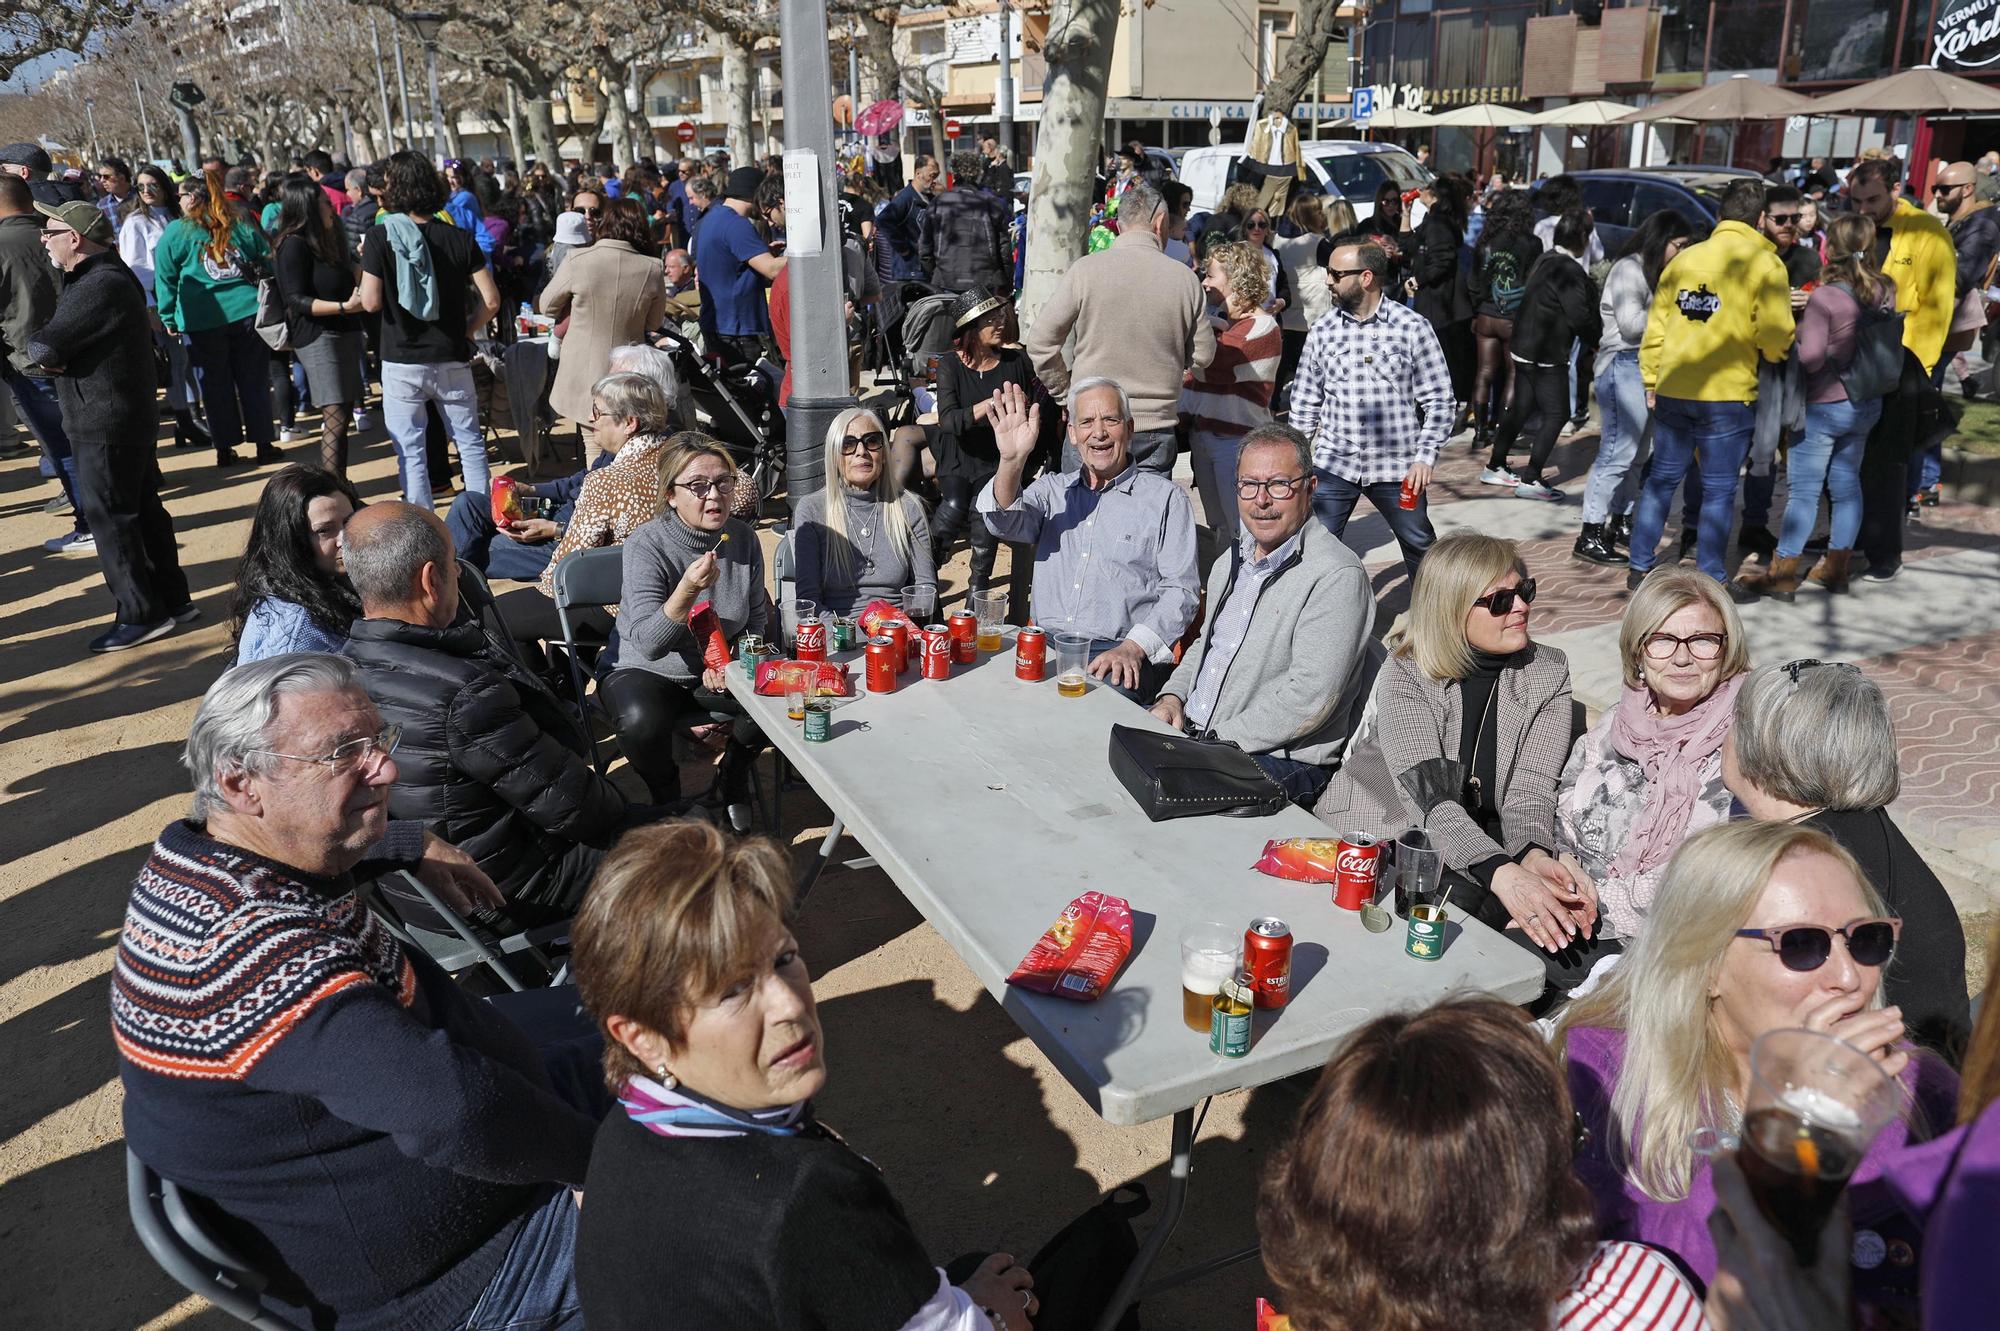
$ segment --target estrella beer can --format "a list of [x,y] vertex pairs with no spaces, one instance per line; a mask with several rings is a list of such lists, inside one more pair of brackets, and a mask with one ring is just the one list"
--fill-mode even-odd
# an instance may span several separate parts
[[1246,931],[1244,939],[1244,965],[1251,978],[1255,1007],[1262,1009],[1280,1009],[1288,1002],[1293,940],[1289,927],[1283,920],[1273,917],[1263,917],[1253,921]]
[[865,674],[866,688],[869,693],[889,693],[895,690],[900,669],[899,653],[893,640],[887,636],[875,636],[868,641],[865,654],[866,663]]
[[818,618],[801,619],[795,633],[794,659],[802,661],[823,662],[827,659],[827,627]]
[[1341,838],[1337,849],[1333,904],[1340,908],[1357,911],[1374,899],[1377,890],[1381,857],[1381,846],[1376,840],[1356,833],[1348,833]]
[[1040,682],[1045,678],[1046,664],[1046,633],[1038,627],[1029,626],[1019,630],[1016,638],[1015,671],[1017,679],[1026,682]]
[[1411,511],[1416,509],[1418,505],[1419,493],[1406,476],[1399,489],[1399,508],[1406,511]]
[[974,664],[977,659],[977,618],[969,611],[960,610],[948,615],[948,626],[952,643],[953,660],[960,664]]
[[924,627],[920,632],[922,658],[921,667],[921,677],[928,680],[943,680],[949,678],[953,658],[951,637],[947,625],[934,624]]

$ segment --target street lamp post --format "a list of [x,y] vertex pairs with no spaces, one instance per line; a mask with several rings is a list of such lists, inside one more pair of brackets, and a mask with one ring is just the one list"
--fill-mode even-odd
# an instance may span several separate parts
[[[1011,154],[1014,149],[1014,83],[1011,53],[1011,34],[1012,18],[1010,0],[999,0],[999,73],[996,85],[995,102],[998,142]],[[1017,161],[1013,164],[1017,170],[1022,169]]]
[[405,16],[416,30],[424,48],[431,108],[433,136],[433,154],[436,166],[443,167],[445,152],[445,139],[437,67],[437,37],[446,20],[445,15],[428,11],[418,11]]
[[348,103],[348,99],[353,91],[351,87],[343,85],[332,90],[335,96],[339,99],[343,133],[343,146],[346,159],[352,165],[357,159]]
[[133,82],[135,97],[149,161],[153,159],[154,145],[151,135],[149,118],[145,103],[144,93],[139,80],[135,75]]
[[395,124],[388,93],[377,24],[372,13],[369,19],[381,110],[384,152],[384,156],[396,150],[394,128]]
[[85,101],[86,113],[91,141],[92,158],[94,162],[101,160],[97,131],[94,118],[94,98],[86,97]]

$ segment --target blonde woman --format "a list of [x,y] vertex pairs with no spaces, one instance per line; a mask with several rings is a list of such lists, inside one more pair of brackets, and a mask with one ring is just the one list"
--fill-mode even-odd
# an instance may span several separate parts
[[[1328,201],[1318,194],[1294,193],[1285,214],[1296,234],[1276,239],[1273,246],[1293,297],[1280,316],[1284,339],[1284,355],[1279,380],[1289,383],[1310,326],[1332,309],[1332,295],[1328,286],[1322,250],[1331,235],[1343,234],[1343,228],[1330,229]],[[1331,208],[1345,211],[1345,222],[1352,227],[1352,208],[1343,200],[1332,200]]]
[[1203,286],[1211,303],[1210,317],[1218,346],[1212,362],[1195,372],[1180,396],[1179,413],[1189,432],[1194,473],[1208,527],[1233,542],[1237,536],[1236,460],[1244,434],[1272,420],[1271,405],[1282,348],[1278,320],[1262,309],[1271,262],[1264,248],[1247,241],[1232,241],[1214,247],[1207,258]]
[[[1552,986],[1566,991],[1586,976],[1599,951],[1596,897],[1556,856],[1556,792],[1571,745],[1571,689],[1568,662],[1560,651],[1533,643],[1528,628],[1536,587],[1512,542],[1471,532],[1442,538],[1426,556],[1416,578],[1410,611],[1384,641],[1389,650],[1354,742],[1313,812],[1336,830],[1390,839],[1423,824],[1440,852],[1453,888],[1452,905],[1542,954]],[[1442,801],[1427,809],[1410,781],[1412,772],[1436,773],[1456,763],[1452,781],[1434,781]]]
[[1688,566],[1653,569],[1627,606],[1618,638],[1624,685],[1619,701],[1575,746],[1558,790],[1557,849],[1574,877],[1593,883],[1607,938],[1632,941],[1644,925],[1666,863],[1686,836],[1729,817],[1731,794],[1723,780],[1722,750],[1730,731],[1737,693],[1750,663],[1746,638],[1732,601],[1713,579]]
[[798,596],[844,615],[873,599],[898,596],[906,586],[936,587],[936,574],[927,519],[919,499],[903,492],[888,463],[890,440],[881,418],[866,408],[853,408],[838,415],[828,428],[825,446],[826,487],[800,501],[795,512],[794,555]]
[[1749,1048],[1769,1030],[1801,1027],[1826,1033],[1868,1053],[1914,1092],[1911,1111],[1880,1134],[1856,1171],[1850,1198],[1856,1229],[1883,1222],[1896,1208],[1874,1181],[1896,1151],[1951,1126],[1958,1079],[1939,1059],[1909,1054],[1900,1010],[1880,1005],[1879,984],[1901,928],[1846,851],[1821,831],[1782,822],[1742,821],[1705,829],[1684,843],[1667,866],[1649,926],[1602,985],[1567,1008],[1557,1030],[1557,1046],[1588,1141],[1578,1159],[1578,1170],[1594,1194],[1602,1237],[1644,1242],[1674,1255],[1680,1267],[1705,1284],[1715,1273],[1715,1251],[1707,1221],[1716,1199],[1708,1165],[1689,1148],[1689,1134],[1702,1127],[1736,1131],[1749,1083]]

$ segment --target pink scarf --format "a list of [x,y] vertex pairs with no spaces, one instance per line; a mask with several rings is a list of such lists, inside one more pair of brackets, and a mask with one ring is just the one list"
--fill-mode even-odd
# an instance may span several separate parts
[[1640,763],[1645,776],[1644,807],[1629,839],[1611,864],[1612,875],[1633,876],[1663,865],[1682,841],[1702,787],[1702,768],[1719,751],[1732,722],[1734,701],[1742,680],[1740,675],[1722,683],[1708,697],[1684,714],[1665,717],[1654,713],[1652,692],[1644,685],[1626,685],[1612,720],[1610,739],[1614,750]]

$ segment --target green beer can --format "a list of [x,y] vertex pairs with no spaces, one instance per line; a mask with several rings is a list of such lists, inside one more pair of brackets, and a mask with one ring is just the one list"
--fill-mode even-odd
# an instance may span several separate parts
[[1251,1023],[1254,999],[1251,976],[1247,970],[1239,970],[1235,977],[1222,983],[1213,999],[1209,1043],[1212,1052],[1226,1058],[1241,1058],[1247,1054],[1251,1040]]
[[1442,907],[1434,905],[1413,905],[1410,911],[1405,953],[1420,960],[1437,960],[1443,949],[1445,917]]
[[815,698],[807,700],[803,725],[805,740],[809,742],[826,742],[830,737],[831,719],[833,704],[830,700]]

